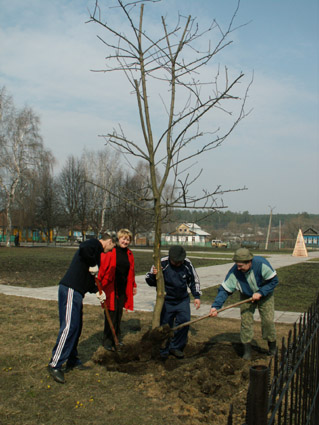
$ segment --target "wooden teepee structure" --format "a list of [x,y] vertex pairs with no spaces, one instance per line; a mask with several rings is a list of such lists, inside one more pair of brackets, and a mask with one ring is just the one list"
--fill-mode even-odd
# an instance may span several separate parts
[[298,235],[296,241],[294,249],[292,256],[299,257],[308,257],[308,254],[304,239],[301,229],[299,229]]

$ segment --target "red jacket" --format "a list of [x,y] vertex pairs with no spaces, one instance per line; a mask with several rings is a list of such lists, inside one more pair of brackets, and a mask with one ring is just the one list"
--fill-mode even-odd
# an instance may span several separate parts
[[[106,305],[109,310],[114,311],[115,309],[115,290],[114,286],[115,282],[116,260],[116,249],[114,248],[113,250],[106,253],[102,253],[101,256],[100,268],[99,269],[98,278],[101,283],[102,288],[106,295]],[[125,309],[133,311],[134,307],[133,298],[133,287],[136,287],[135,277],[134,260],[133,252],[129,249],[127,249],[127,253],[130,266],[127,279],[126,292],[126,300],[124,306]]]

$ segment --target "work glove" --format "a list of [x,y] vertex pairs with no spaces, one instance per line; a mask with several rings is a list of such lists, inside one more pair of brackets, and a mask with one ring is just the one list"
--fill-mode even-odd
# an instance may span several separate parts
[[100,292],[102,293],[97,292],[96,295],[96,296],[100,302],[102,304],[106,299],[106,295],[104,291]]
[[97,274],[99,270],[98,265],[96,265],[92,267],[89,267],[89,272],[93,275],[97,275]]

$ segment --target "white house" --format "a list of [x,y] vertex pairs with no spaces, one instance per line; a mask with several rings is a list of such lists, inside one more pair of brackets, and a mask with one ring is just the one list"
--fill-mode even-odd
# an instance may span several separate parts
[[211,240],[211,235],[205,231],[200,228],[201,227],[194,223],[183,223],[176,228],[176,230],[168,234],[162,234],[162,245],[171,245],[176,244],[192,246],[204,246]]

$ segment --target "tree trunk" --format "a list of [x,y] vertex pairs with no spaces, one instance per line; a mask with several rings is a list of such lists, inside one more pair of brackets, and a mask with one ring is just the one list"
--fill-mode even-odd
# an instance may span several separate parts
[[153,250],[153,254],[154,264],[158,271],[156,276],[157,282],[157,291],[156,302],[154,308],[152,322],[152,330],[160,325],[160,318],[164,302],[165,293],[165,289],[164,280],[163,276],[160,262],[161,258],[161,208],[159,199],[155,199],[155,234]]
[[8,208],[6,214],[7,219],[6,234],[6,246],[8,247],[12,246],[11,245],[10,239],[11,241],[12,224],[10,208]]

